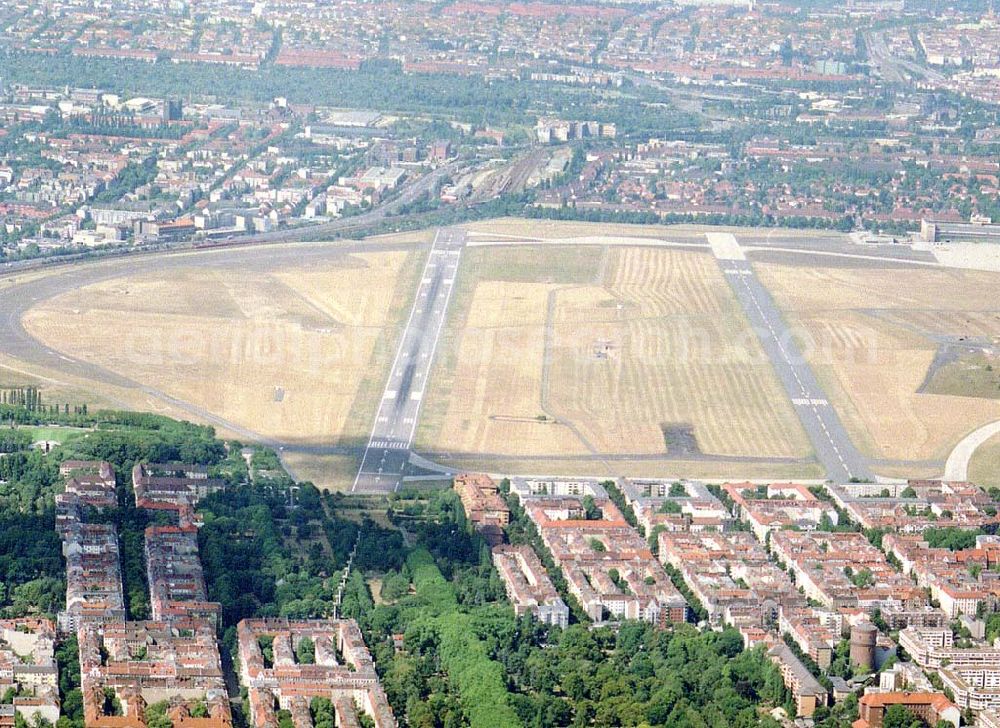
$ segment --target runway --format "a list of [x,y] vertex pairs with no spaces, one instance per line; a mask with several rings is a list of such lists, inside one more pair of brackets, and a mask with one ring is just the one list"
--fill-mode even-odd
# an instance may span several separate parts
[[[0,350],[22,362],[27,370],[36,367],[125,389],[134,389],[192,415],[193,419],[225,428],[247,441],[256,441],[289,452],[356,455],[362,462],[351,489],[358,492],[388,493],[398,489],[404,477],[446,472],[448,453],[423,453],[445,465],[419,459],[411,451],[423,397],[467,239],[463,230],[442,228],[436,235],[378,407],[368,440],[361,443],[280,443],[133,379],[128,370],[111,371],[99,365],[70,356],[33,338],[21,324],[22,315],[35,305],[61,293],[120,276],[188,268],[269,270],[291,265],[306,265],[358,252],[412,249],[413,245],[355,242],[276,244],[248,247],[124,256],[56,269],[34,280],[25,279],[0,290]],[[850,261],[860,257],[858,264],[875,266],[936,265],[906,251],[850,248],[823,238],[800,240],[769,230],[766,236],[739,238],[724,232],[708,232],[709,243],[696,246],[711,247],[729,283],[749,318],[813,445],[815,456],[832,479],[871,478],[871,468],[877,465],[857,450],[803,357],[772,297],[759,281],[746,256],[756,259],[770,254]],[[562,457],[560,453],[552,453],[549,459]]]
[[408,321],[402,335],[389,378],[385,386],[370,437],[362,458],[360,469],[352,487],[352,492],[371,493],[388,493],[399,489],[404,476],[412,470],[410,455],[423,395],[447,313],[462,251],[466,242],[466,231],[455,229],[438,230],[427,260]]
[[736,237],[728,233],[709,233],[708,238],[714,254],[731,288],[734,292],[785,390],[813,446],[817,458],[825,470],[828,478],[836,482],[847,482],[853,478],[873,479],[868,460],[855,446],[834,409],[831,405],[769,292],[760,282]]

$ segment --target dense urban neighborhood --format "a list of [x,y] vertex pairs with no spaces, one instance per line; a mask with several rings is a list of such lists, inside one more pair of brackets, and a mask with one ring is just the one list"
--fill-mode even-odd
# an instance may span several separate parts
[[672,2],[453,0],[12,0],[0,4],[0,728],[961,728],[1000,728],[1000,5],[989,0],[676,0]]
[[52,3],[44,11],[30,3],[8,3],[0,11],[0,121],[0,211],[6,260],[140,244],[221,239],[283,230],[309,237],[348,234],[386,222],[361,218],[357,224],[323,224],[360,214],[415,188],[396,212],[463,219],[512,210],[541,217],[647,222],[691,220],[836,229],[906,237],[925,221],[985,225],[1000,218],[996,123],[1000,89],[1000,19],[990,8],[932,9],[900,2],[849,3],[839,8],[736,3],[648,6],[450,3],[428,9],[414,3],[304,3],[114,3],[104,13],[83,0]]
[[[901,714],[930,725],[995,725],[1000,718],[998,693],[1000,600],[997,492],[949,481],[820,484],[698,481],[680,479],[493,478],[482,473],[457,476],[452,489],[405,489],[389,497],[387,510],[369,497],[322,494],[309,483],[293,484],[269,451],[214,439],[211,430],[149,416],[107,412],[68,415],[4,404],[3,517],[4,598],[0,653],[4,661],[3,725],[178,726],[194,727],[443,724],[495,725],[788,724],[882,726]],[[704,693],[697,675],[671,674],[677,649],[699,669],[712,670],[710,654],[736,660],[716,676],[729,688]],[[27,543],[14,524],[25,513],[58,536]],[[590,672],[609,650],[620,674],[606,682]],[[24,598],[65,585],[49,612]],[[653,691],[639,686],[648,678],[665,682]],[[150,461],[179,455],[199,462]]]

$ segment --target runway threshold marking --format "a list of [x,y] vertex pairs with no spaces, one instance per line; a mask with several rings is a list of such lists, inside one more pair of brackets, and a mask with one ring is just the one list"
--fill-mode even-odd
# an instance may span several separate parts
[[810,412],[813,418],[819,426],[834,455],[849,478],[853,476],[852,471],[830,431],[819,408],[828,406],[828,400],[810,396],[809,389],[803,381],[782,339],[778,334],[771,318],[765,312],[749,280],[756,277],[736,237],[728,233],[707,233],[706,235],[713,253],[725,275],[740,281],[750,301],[774,342],[781,359],[787,369],[791,374],[799,393],[799,397],[792,397],[792,404]]
[[[421,278],[420,287],[402,333],[390,371],[396,374],[390,374],[360,466],[351,489],[354,493],[365,471],[371,449],[382,450],[382,462],[384,463],[389,450],[409,450],[414,437],[423,390],[411,392],[409,398],[414,403],[412,415],[403,419],[403,425],[411,425],[407,440],[387,440],[384,434],[379,434],[380,425],[389,424],[390,418],[382,412],[387,401],[395,401],[398,395],[398,389],[391,389],[399,375],[397,370],[404,355],[404,350],[412,338],[411,333],[414,320],[418,314],[423,314],[425,307],[421,300],[429,298],[426,286],[433,285],[433,277],[429,272],[437,266],[442,255],[454,258],[451,268],[457,267],[462,248],[456,250],[439,248],[439,244],[448,244],[454,242],[449,234],[442,235],[442,230],[437,230]],[[435,331],[430,355],[421,350],[420,359],[427,367],[431,366],[443,326],[446,312],[454,287],[454,277],[442,280],[443,285],[437,297],[444,293],[445,299],[443,305],[434,311],[439,318]],[[380,466],[374,478],[376,483],[382,483],[381,474],[383,470]],[[422,378],[425,372],[417,372],[417,378]],[[405,460],[400,466],[400,471],[405,470]],[[394,425],[390,434],[396,435],[396,429]],[[396,490],[400,486],[397,479]]]

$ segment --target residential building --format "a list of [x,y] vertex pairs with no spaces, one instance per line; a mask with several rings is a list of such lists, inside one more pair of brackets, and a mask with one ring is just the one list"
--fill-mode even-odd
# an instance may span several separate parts
[[224,488],[225,484],[221,480],[210,478],[206,467],[198,465],[179,463],[137,463],[131,472],[137,507],[151,509],[181,510],[190,509],[199,500]]
[[887,692],[868,694],[859,699],[859,719],[853,724],[853,728],[881,728],[885,715],[889,708],[895,705],[902,705],[918,719],[929,725],[936,726],[941,720],[958,728],[962,711],[942,693]]
[[961,668],[991,668],[1000,665],[1000,648],[984,646],[958,647],[954,645],[954,636],[950,627],[938,628],[926,628],[908,627],[899,633],[899,644],[915,663],[926,669],[939,669],[947,667],[953,670]]
[[63,551],[66,561],[66,609],[58,615],[58,623],[61,631],[71,633],[84,624],[92,622],[99,623],[124,620],[125,612],[117,533],[114,525],[78,523],[63,531]]
[[832,525],[838,524],[838,515],[833,505],[820,500],[813,495],[805,485],[790,483],[775,483],[763,485],[748,483],[726,483],[722,489],[733,501],[737,517],[747,522],[758,539],[764,542],[768,533],[776,529],[791,528],[807,531],[814,530],[826,521]]
[[682,530],[701,531],[708,529],[719,531],[726,530],[733,519],[728,510],[701,482],[681,479],[623,479],[618,483],[626,502],[633,510],[639,523],[647,534],[652,534],[657,527],[670,531]]
[[506,546],[493,546],[492,552],[493,560],[517,616],[531,612],[540,622],[556,625],[564,628],[568,625],[569,609],[558,593],[537,556],[530,546]]
[[[396,723],[357,624],[352,620],[293,621],[279,619],[243,620],[237,625],[241,683],[247,687],[253,726],[257,728],[273,728],[277,723],[276,712],[280,709],[307,715],[312,697],[327,697],[333,703],[338,725],[358,725],[360,713],[366,714],[376,728],[395,728]],[[312,643],[314,657],[308,662],[300,661],[301,645],[306,639]],[[264,643],[269,646],[270,660],[261,648]],[[311,725],[311,721],[295,725]]]
[[454,487],[462,502],[466,517],[491,545],[497,545],[503,541],[503,527],[508,524],[510,515],[508,507],[499,493],[497,485],[493,479],[484,474],[463,474],[455,477]]
[[828,692],[816,679],[795,655],[789,647],[783,643],[779,643],[769,649],[767,655],[778,667],[787,688],[791,691],[796,707],[796,717],[809,717],[813,715],[817,707],[827,705]]
[[165,622],[179,619],[204,619],[218,627],[222,605],[208,600],[207,591],[198,552],[197,528],[190,525],[180,526],[149,526],[145,532],[145,553],[152,619]]
[[[0,620],[0,695],[15,691],[9,707],[10,726],[15,724],[17,715],[29,725],[33,725],[37,716],[54,724],[59,720],[60,712],[58,670],[55,658],[56,627],[50,620],[32,617],[6,620]],[[0,715],[0,725],[4,725],[2,713]]]
[[[186,728],[232,728],[232,718],[213,624],[204,619],[172,622],[108,622],[102,625],[87,622],[78,632],[85,722],[88,728],[145,728],[147,706],[169,700],[175,726]],[[195,704],[205,705],[208,715],[200,718],[191,717],[191,707]]]
[[[582,498],[523,495],[519,493],[526,512],[538,528],[542,541],[563,573],[569,590],[592,620],[619,619],[639,619],[660,625],[686,620],[687,604],[650,551],[646,542],[627,522],[609,498],[589,496],[594,502],[586,508]],[[604,492],[590,488],[591,492]]]

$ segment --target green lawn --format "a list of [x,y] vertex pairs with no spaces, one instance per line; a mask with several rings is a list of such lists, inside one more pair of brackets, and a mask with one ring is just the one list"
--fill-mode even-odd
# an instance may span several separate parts
[[996,399],[1000,399],[1000,373],[997,360],[980,353],[965,355],[941,367],[933,376],[926,391],[932,394],[937,394]]
[[88,428],[84,428],[53,426],[23,426],[18,429],[30,431],[32,435],[32,442],[44,441],[54,441],[63,444],[73,441],[92,431]]

